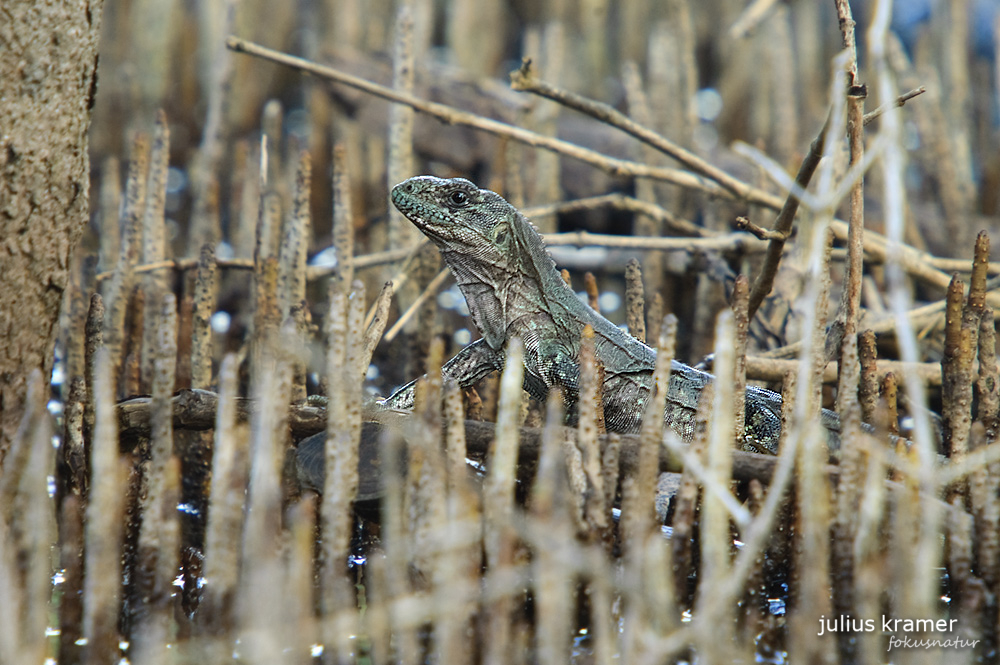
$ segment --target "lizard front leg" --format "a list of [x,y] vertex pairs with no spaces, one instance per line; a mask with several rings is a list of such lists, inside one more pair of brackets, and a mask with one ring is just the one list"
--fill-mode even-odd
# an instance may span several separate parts
[[[465,347],[442,366],[442,375],[444,379],[453,379],[462,387],[468,387],[492,372],[502,369],[504,358],[502,353],[491,348],[483,338]],[[378,402],[379,407],[398,410],[409,410],[413,408],[415,387],[418,380],[413,381],[398,389],[390,396]]]
[[538,343],[535,373],[541,378],[548,388],[559,387],[563,390],[566,396],[574,399],[579,389],[579,380],[580,372],[578,354],[560,342],[551,340],[543,340]]

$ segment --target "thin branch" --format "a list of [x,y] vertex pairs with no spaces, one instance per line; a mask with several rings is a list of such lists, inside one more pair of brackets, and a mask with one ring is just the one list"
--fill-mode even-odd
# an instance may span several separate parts
[[765,20],[770,13],[777,1],[778,0],[754,0],[751,4],[747,6],[737,19],[731,26],[728,31],[728,35],[730,39],[740,39],[744,38],[757,28],[757,26]]
[[748,232],[761,240],[778,240],[783,241],[788,239],[789,235],[766,229],[755,224],[745,216],[739,216],[735,219],[734,226],[737,230]]
[[[797,370],[800,361],[761,356],[748,356],[746,360],[747,366],[746,373],[748,379],[761,381],[776,382],[781,382],[787,372]],[[880,379],[890,372],[900,375],[904,370],[915,372],[928,387],[934,387],[941,384],[941,363],[905,363],[898,361],[879,359],[877,367],[877,375]],[[837,371],[838,367],[836,361],[831,361],[823,368],[822,381],[826,384],[835,384],[837,380]]]
[[386,342],[391,342],[398,334],[410,319],[417,313],[419,309],[428,299],[436,294],[450,273],[446,267],[440,271],[427,286],[421,294],[413,301],[409,307],[398,319],[385,335],[384,338]]
[[525,59],[520,69],[511,73],[511,87],[515,90],[529,92],[552,100],[593,117],[601,122],[619,129],[673,158],[694,172],[699,173],[718,183],[736,197],[755,203],[761,203],[755,199],[754,188],[739,180],[655,132],[637,123],[609,105],[586,98],[536,78],[531,66],[531,59]]
[[926,86],[920,86],[901,95],[892,103],[882,105],[870,112],[863,115],[863,125],[867,125],[889,110],[902,107],[910,100],[926,92]]
[[[918,329],[929,326],[937,319],[943,319],[946,301],[942,299],[907,311],[906,316],[911,327]],[[895,331],[897,326],[894,314],[888,313],[869,322],[864,322],[864,327],[877,334],[882,334]],[[802,345],[801,341],[761,353],[762,357],[773,358],[786,358],[799,356]],[[996,289],[995,279],[991,284],[994,288],[986,293],[988,306],[995,308],[1000,307],[1000,292]]]
[[[546,246],[588,246],[631,249],[642,251],[670,250],[711,251],[753,253],[764,251],[764,247],[743,233],[715,235],[701,228],[701,236],[668,238],[622,236],[581,231],[543,235]],[[904,248],[914,253],[905,266],[913,276],[937,285],[939,280],[936,273],[970,272],[972,264],[966,259],[933,256],[912,248]],[[567,211],[597,208],[606,205],[626,210],[638,209],[647,205],[653,208],[660,208],[617,193],[562,203],[528,208],[523,211],[530,217],[538,211],[556,210]],[[354,267],[360,270],[404,260],[429,241],[423,240],[417,245],[355,256]],[[180,272],[197,269],[198,263],[193,259],[167,260],[136,266],[134,270],[136,275],[158,270],[174,270]],[[880,265],[886,262],[884,239],[870,232],[866,236],[869,264]],[[779,234],[750,222],[744,227],[738,217],[734,226],[762,240],[777,238]],[[337,271],[337,266],[315,265],[307,267],[307,280],[313,281],[327,277]],[[217,267],[223,269],[246,270],[253,268],[251,259],[217,259]],[[846,239],[847,226],[840,227],[834,222],[834,234],[839,239]],[[97,273],[95,279],[100,283],[113,276],[113,271]],[[1000,274],[1000,264],[991,264],[988,268],[990,275]]]
[[543,235],[544,243],[549,247],[562,246],[584,247],[589,246],[647,251],[664,250],[695,251],[712,251],[754,253],[765,250],[764,245],[745,233],[734,233],[708,238],[663,238],[644,236],[619,236],[593,233],[585,231]]
[[690,221],[679,219],[662,207],[656,204],[618,193],[604,195],[546,205],[536,206],[523,209],[522,213],[529,218],[553,214],[560,214],[595,209],[605,206],[644,215],[663,224],[667,230],[677,234],[695,237],[709,237],[715,235],[715,232],[696,225]]
[[[226,45],[233,50],[291,67],[342,84],[347,85],[384,99],[409,106],[444,123],[470,127],[498,136],[511,139],[530,146],[550,150],[590,164],[613,175],[649,178],[704,192],[711,196],[733,198],[732,193],[708,179],[683,170],[653,166],[633,161],[614,158],[569,142],[546,136],[442,104],[424,100],[308,60],[276,51],[230,35]],[[748,192],[749,200],[770,207],[779,207],[776,197],[760,189],[751,188]]]
[[386,281],[364,322],[365,332],[363,340],[363,358],[362,367],[368,368],[375,349],[382,337],[388,318],[388,313],[394,291],[393,281]]
[[[266,48],[231,35],[226,41],[229,48],[284,65],[364,91],[387,100],[408,105],[445,123],[466,126],[572,157],[615,175],[650,178],[701,191],[713,196],[732,198],[732,193],[708,179],[689,172],[613,158],[568,142],[559,140],[444,105],[426,101],[313,62]],[[904,268],[913,275],[945,289],[950,276],[930,267],[927,253],[901,245],[898,250]],[[786,200],[758,188],[748,188],[748,200],[780,212],[776,221],[775,231],[788,230],[800,202],[792,195]],[[866,234],[866,241],[874,243],[865,250],[885,258],[885,237],[873,233]],[[832,226],[837,237],[846,236],[847,224],[835,219]],[[798,175],[803,178],[813,153],[811,149]],[[777,262],[782,248],[778,247],[771,250]],[[816,148],[818,162],[822,145]],[[814,163],[809,170],[810,177],[815,168]]]
[[[752,320],[757,310],[772,288],[784,247],[784,239],[775,238],[770,241],[764,263],[752,286],[749,298],[748,318]],[[826,135],[831,121],[828,117],[819,133],[812,143],[801,165],[794,184],[803,189],[807,187],[821,159]],[[801,200],[794,194],[790,192],[774,222],[774,231],[787,238],[791,232],[794,218]]]

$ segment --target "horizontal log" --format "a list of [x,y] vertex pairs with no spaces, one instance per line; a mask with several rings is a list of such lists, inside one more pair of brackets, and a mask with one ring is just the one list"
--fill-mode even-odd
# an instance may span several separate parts
[[[297,462],[300,481],[307,487],[314,489],[322,488],[323,433],[326,428],[326,408],[311,404],[294,404],[289,407],[288,425],[293,440],[300,441]],[[380,434],[387,426],[397,427],[402,432],[406,431],[411,414],[396,412],[381,415],[371,412],[382,422],[370,421],[363,423],[360,453],[361,487],[358,498],[374,498],[378,493],[379,444]],[[203,431],[214,428],[218,396],[214,392],[202,390],[181,390],[173,398],[174,429]],[[151,397],[137,397],[119,403],[117,407],[120,434],[124,443],[149,435],[152,409]],[[769,482],[777,459],[771,456],[733,450],[733,478],[741,480],[757,479],[764,483]],[[468,456],[483,459],[494,437],[494,423],[466,420],[465,425]],[[530,478],[541,448],[543,434],[541,429],[524,427],[520,431],[519,465],[524,471],[524,479]],[[636,473],[639,457],[639,437],[633,434],[605,435],[600,436],[602,451],[613,435],[620,440],[620,472],[623,477]],[[683,470],[681,458],[661,446],[659,471],[679,472]],[[237,398],[237,417],[243,421],[248,420],[253,410],[253,399]],[[567,427],[562,435],[575,438],[575,430]]]

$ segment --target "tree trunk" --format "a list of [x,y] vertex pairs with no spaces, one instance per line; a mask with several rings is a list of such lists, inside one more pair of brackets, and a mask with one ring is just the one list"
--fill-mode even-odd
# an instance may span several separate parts
[[41,3],[30,0],[4,0],[0,6],[0,234],[0,470],[23,411],[28,377],[36,367],[50,377],[62,294],[67,285],[70,260],[89,217],[89,165],[87,137],[96,85],[96,57],[103,0],[53,0]]

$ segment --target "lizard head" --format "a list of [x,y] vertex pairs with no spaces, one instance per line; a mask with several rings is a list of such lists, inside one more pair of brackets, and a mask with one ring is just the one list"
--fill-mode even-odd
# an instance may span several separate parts
[[546,254],[541,239],[530,223],[512,206],[496,193],[479,187],[467,180],[421,176],[408,179],[393,188],[391,196],[394,206],[437,245],[464,295],[475,325],[491,348],[497,350],[503,348],[508,337],[508,326],[531,310],[530,302],[541,308],[547,294],[568,288],[556,270],[551,258]]
[[444,179],[428,176],[416,176],[408,179],[392,188],[391,197],[394,206],[427,236],[446,251],[459,251],[467,258],[474,258],[496,265],[503,265],[513,236],[511,225],[518,212],[499,195],[489,190],[479,188],[471,182],[462,178]]

